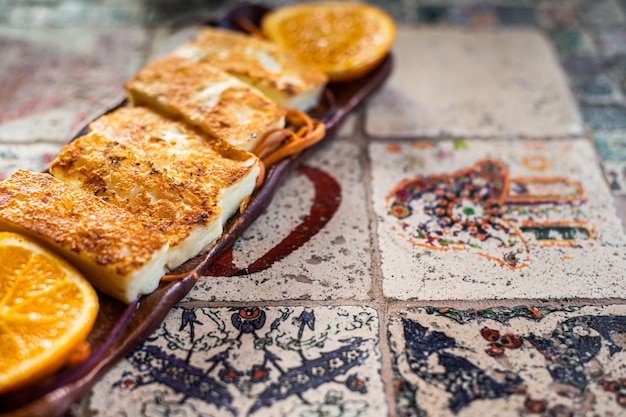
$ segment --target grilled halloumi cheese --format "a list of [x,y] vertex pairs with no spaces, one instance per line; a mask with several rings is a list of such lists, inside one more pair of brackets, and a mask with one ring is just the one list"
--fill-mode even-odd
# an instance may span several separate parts
[[322,72],[301,63],[289,53],[283,50],[276,44],[241,33],[225,30],[207,28],[200,31],[195,39],[177,48],[174,54],[187,59],[208,63],[227,72],[243,81],[256,87],[271,99],[285,108],[294,109],[305,111],[314,107],[319,101],[328,77]]
[[170,270],[175,268],[187,260],[209,249],[222,234],[221,208],[217,205],[218,193],[209,194],[192,182],[177,181],[168,175],[167,170],[154,164],[149,155],[134,151],[131,147],[109,139],[97,133],[92,133],[81,137],[66,145],[50,166],[50,173],[60,180],[89,192],[94,195],[131,213],[146,223],[165,234],[169,242],[169,247],[166,265]]
[[60,181],[49,174],[20,170],[0,183],[0,229],[25,234],[57,250],[81,270],[96,288],[127,303],[132,301],[140,295],[154,292],[166,271],[165,267],[168,242],[163,233],[147,225],[128,212],[101,199],[90,193]]
[[256,89],[233,76],[204,62],[198,62],[172,55],[168,55],[148,65],[138,72],[125,86],[131,102],[136,105],[144,105],[171,116],[183,118],[187,123],[197,126],[205,132],[214,137],[225,140],[235,146],[248,151],[252,150],[269,130],[285,127],[285,110]]
[[121,108],[97,119],[88,126],[89,130],[100,134],[108,139],[124,144],[138,154],[145,155],[155,167],[166,170],[168,175],[177,182],[187,184],[195,184],[210,196],[217,194],[217,204],[222,210],[222,223],[226,223],[231,216],[238,211],[241,205],[253,192],[260,172],[259,160],[255,155],[237,148],[222,140],[210,138],[185,124],[163,116],[147,108],[130,106]]

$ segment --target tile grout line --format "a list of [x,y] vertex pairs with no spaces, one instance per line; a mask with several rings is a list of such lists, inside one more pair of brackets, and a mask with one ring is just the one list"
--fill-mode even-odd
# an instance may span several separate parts
[[371,160],[369,156],[369,145],[370,141],[365,132],[366,110],[367,104],[363,104],[357,121],[355,134],[359,136],[360,153],[366,200],[366,212],[369,219],[371,247],[370,257],[371,263],[371,294],[374,304],[378,306],[377,311],[379,319],[379,349],[381,361],[380,366],[380,374],[387,403],[387,416],[396,417],[397,413],[397,407],[394,388],[393,356],[388,341],[389,304],[384,294],[383,287],[382,261],[380,251],[380,245],[378,239],[378,220],[374,211],[373,192],[372,186],[373,182],[371,164]]

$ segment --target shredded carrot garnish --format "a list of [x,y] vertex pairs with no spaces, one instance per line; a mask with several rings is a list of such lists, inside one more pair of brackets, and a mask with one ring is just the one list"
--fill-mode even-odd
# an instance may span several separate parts
[[267,132],[252,153],[257,155],[266,168],[284,159],[294,155],[313,145],[323,138],[326,132],[324,124],[313,119],[305,113],[301,111],[292,109],[287,111],[286,117],[287,127],[280,129],[274,129]]
[[163,276],[160,281],[167,282],[180,280],[190,275],[192,275],[195,280],[199,282],[199,277],[196,271],[191,271],[193,272],[187,272],[179,274],[167,275]]

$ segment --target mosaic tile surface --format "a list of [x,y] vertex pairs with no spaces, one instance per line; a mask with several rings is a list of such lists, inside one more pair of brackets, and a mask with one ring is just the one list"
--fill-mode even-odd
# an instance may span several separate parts
[[[497,416],[588,417],[626,415],[625,341],[626,299],[624,230],[615,213],[626,220],[626,0],[370,0],[393,16],[399,26],[393,75],[369,103],[353,112],[329,145],[321,149],[285,182],[267,211],[214,266],[152,336],[110,372],[63,417],[181,416],[346,416]],[[115,0],[0,0],[0,179],[19,168],[41,171],[77,128],[120,96],[123,83],[144,63],[172,50],[193,35],[202,19],[219,18],[237,3],[233,1]],[[269,0],[262,3],[274,7],[292,3],[288,0]],[[541,307],[515,307],[541,298]],[[438,308],[422,307],[437,299]],[[388,336],[379,344],[379,331]]]
[[59,152],[61,147],[59,144],[30,144],[28,145],[0,145],[0,180],[5,179],[15,172],[20,169],[25,169],[37,172],[46,170],[50,163]]
[[[446,28],[404,28],[399,30],[394,52],[397,64],[386,86],[368,105],[366,125],[366,132],[375,136],[432,136],[443,134],[470,136],[521,135],[541,137],[577,134],[582,133],[582,125],[571,94],[550,45],[540,32],[530,29],[494,29],[469,31]],[[450,71],[450,68],[462,68],[464,71]]]
[[382,262],[384,293],[390,297],[404,299],[464,299],[548,297],[608,297],[624,293],[626,289],[621,278],[626,259],[626,246],[620,223],[612,207],[610,195],[597,163],[591,143],[585,139],[561,141],[449,141],[370,145],[370,157],[373,161],[373,201],[379,224],[378,233]]
[[[166,416],[227,416],[380,416],[388,412],[380,375],[380,354],[378,348],[378,317],[373,309],[358,307],[321,307],[313,308],[267,307],[211,308],[195,303],[176,307],[164,323],[143,346],[133,352],[101,381],[94,389],[99,393],[90,397],[88,407],[99,416]],[[126,399],[122,404],[118,399],[121,395]]]
[[626,378],[626,355],[623,335],[626,330],[626,307],[616,305],[612,306],[559,309],[540,307],[490,308],[480,310],[464,310],[423,308],[401,312],[390,319],[388,331],[393,360],[397,414],[401,416],[566,416],[624,415],[626,404],[624,389]]
[[189,297],[194,298],[239,301],[294,299],[368,299],[371,286],[371,273],[370,226],[364,204],[365,192],[362,182],[358,148],[348,141],[333,143],[316,153],[305,166],[285,182],[266,211],[242,236],[235,244],[232,251],[227,252],[209,270],[210,276],[203,277]]
[[66,143],[74,132],[78,128],[96,112],[101,112],[123,93],[123,84],[143,63],[143,57],[136,52],[145,42],[145,31],[135,28],[101,29],[67,28],[53,30],[33,29],[0,28],[0,47],[2,51],[3,73],[0,85],[0,140],[8,142],[28,142],[42,140]]

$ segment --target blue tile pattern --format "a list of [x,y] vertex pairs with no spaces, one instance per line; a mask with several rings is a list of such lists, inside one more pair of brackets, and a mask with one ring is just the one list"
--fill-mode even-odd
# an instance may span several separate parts
[[[458,310],[450,308],[426,308],[401,312],[391,319],[389,335],[394,357],[394,372],[397,413],[404,416],[482,415],[486,416],[531,415],[590,415],[606,413],[617,415],[626,412],[626,403],[623,391],[626,372],[620,362],[625,348],[617,334],[626,331],[626,309],[617,306],[608,314],[602,314],[606,308],[564,308],[519,306],[512,308],[489,308],[478,310]],[[441,401],[433,401],[428,397],[437,394]]]

